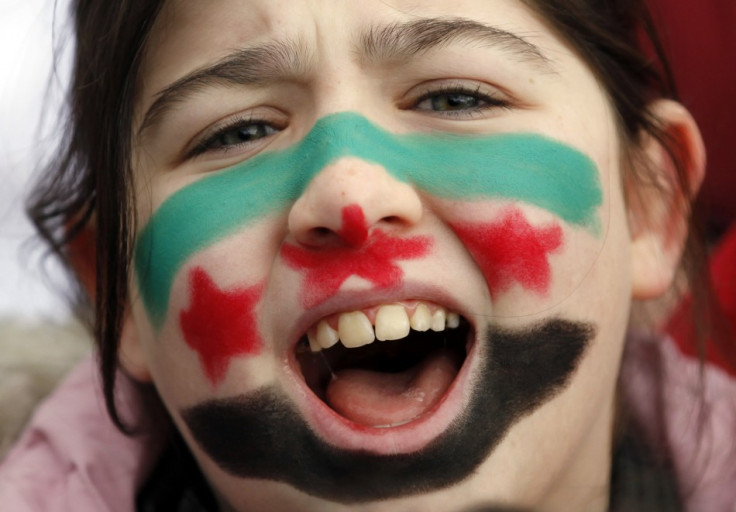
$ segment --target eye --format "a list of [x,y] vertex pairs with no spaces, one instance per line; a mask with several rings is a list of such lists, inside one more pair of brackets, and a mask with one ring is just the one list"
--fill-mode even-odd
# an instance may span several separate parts
[[482,104],[482,100],[472,95],[460,93],[444,93],[446,94],[436,95],[426,100],[433,111],[450,111],[474,109],[478,108]]
[[414,103],[413,109],[443,115],[468,115],[492,108],[510,108],[510,102],[496,93],[482,90],[480,86],[473,88],[461,85],[444,85],[437,88],[428,90],[422,93]]
[[206,132],[187,154],[188,159],[209,152],[225,152],[237,149],[246,150],[267,138],[279,132],[282,128],[275,125],[271,122],[249,118],[245,119],[239,118],[228,122],[222,126],[216,126]]

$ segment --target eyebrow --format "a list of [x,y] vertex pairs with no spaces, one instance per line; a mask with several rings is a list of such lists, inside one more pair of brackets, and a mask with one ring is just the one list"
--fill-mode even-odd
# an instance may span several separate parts
[[454,43],[461,42],[482,47],[495,47],[513,54],[524,62],[536,65],[547,72],[554,72],[552,64],[539,47],[522,37],[511,32],[473,20],[462,18],[425,18],[417,20],[378,27],[373,27],[363,35],[358,52],[361,61],[398,61],[407,60],[417,55]]
[[[406,61],[418,55],[458,42],[485,47],[495,47],[511,53],[521,60],[540,67],[543,71],[554,72],[551,62],[537,46],[520,36],[502,29],[464,18],[422,18],[417,20],[372,27],[360,37],[355,53],[359,62],[364,63]],[[159,121],[167,111],[191,95],[208,87],[245,85],[262,86],[280,79],[305,76],[313,65],[313,54],[309,46],[297,40],[289,39],[236,50],[213,64],[197,69],[174,82],[156,94],[156,98],[145,114],[138,131],[138,135]]]
[[158,93],[155,100],[145,113],[138,131],[138,135],[157,122],[166,112],[191,95],[208,87],[217,86],[249,85],[260,86],[289,76],[296,77],[307,73],[312,58],[307,46],[294,40],[284,40],[234,51],[213,64],[197,69],[174,82]]

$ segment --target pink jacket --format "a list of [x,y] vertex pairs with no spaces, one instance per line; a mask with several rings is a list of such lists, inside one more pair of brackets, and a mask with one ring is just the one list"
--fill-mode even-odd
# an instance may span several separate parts
[[[681,352],[670,337],[658,339],[646,338],[629,339],[620,380],[622,390],[635,418],[646,430],[647,440],[653,445],[664,442],[670,447],[672,460],[687,512],[736,512],[736,378],[715,365],[707,364],[701,387],[699,362]],[[660,415],[653,404],[659,404],[664,414]]]
[[[0,506],[1,510],[31,512],[125,512],[134,510],[136,491],[147,477],[157,457],[159,443],[153,436],[130,438],[119,432],[109,419],[105,410],[94,359],[90,357],[78,365],[57,389],[36,411],[30,423],[15,446],[0,463]],[[118,389],[121,414],[127,418],[135,418],[137,413],[133,402],[131,384],[121,378]]]

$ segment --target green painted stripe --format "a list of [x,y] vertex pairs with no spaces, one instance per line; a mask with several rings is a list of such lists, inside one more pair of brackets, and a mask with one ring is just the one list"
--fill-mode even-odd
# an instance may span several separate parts
[[475,200],[493,198],[513,199],[533,204],[548,210],[568,222],[598,234],[600,229],[597,208],[603,201],[597,168],[591,159],[571,147],[536,134],[456,135],[442,133],[397,135],[386,132],[358,114],[343,112],[320,119],[303,141],[285,150],[261,154],[189,185],[169,197],[154,214],[139,236],[135,252],[135,269],[144,304],[155,328],[160,328],[167,312],[170,290],[175,274],[194,253],[233,233],[254,220],[285,207],[298,198],[311,179],[327,165],[344,156],[355,157],[381,165],[397,179],[409,183],[430,194],[449,199]]

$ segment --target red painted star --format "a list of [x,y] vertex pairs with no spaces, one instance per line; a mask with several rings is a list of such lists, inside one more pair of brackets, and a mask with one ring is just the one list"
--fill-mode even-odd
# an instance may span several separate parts
[[399,238],[390,236],[376,229],[361,247],[340,247],[311,250],[293,245],[284,245],[281,250],[281,256],[290,267],[304,271],[305,275],[301,294],[304,307],[311,308],[323,302],[336,293],[347,278],[354,275],[373,283],[378,288],[386,288],[398,282],[403,277],[403,271],[394,261],[420,258],[427,254],[431,245],[431,240],[426,237]]
[[556,224],[541,228],[537,228],[528,223],[522,212],[516,209],[508,209],[500,220],[492,223],[452,225],[454,230],[466,246],[482,271],[492,294],[507,290],[515,281],[525,288],[541,294],[547,293],[551,280],[551,271],[548,259],[549,254],[558,250],[562,245],[562,228]]
[[368,226],[365,220],[365,216],[361,207],[356,204],[352,204],[343,208],[342,213],[342,227],[338,233],[340,237],[353,247],[359,247],[367,241],[368,235]]
[[242,354],[257,355],[262,347],[262,341],[259,335],[254,310],[263,290],[263,283],[247,288],[238,288],[226,291],[218,288],[206,271],[198,267],[191,270],[189,277],[191,302],[188,310],[180,311],[180,325],[186,342],[197,354],[208,378],[214,386],[224,378],[231,358]]

